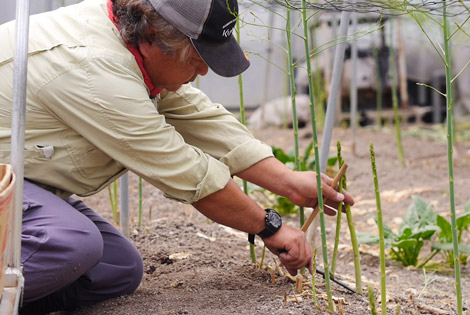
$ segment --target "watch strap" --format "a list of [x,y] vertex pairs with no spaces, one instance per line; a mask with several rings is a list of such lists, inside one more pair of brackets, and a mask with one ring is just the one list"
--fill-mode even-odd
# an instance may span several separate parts
[[[269,237],[273,235],[279,230],[280,226],[278,228],[274,229],[269,228],[269,226],[266,221],[265,223],[266,223],[265,227],[260,233],[256,234],[262,238],[264,238]],[[255,234],[248,234],[248,239],[249,243],[254,245]],[[268,213],[271,212],[275,212],[279,217],[279,215],[275,210],[271,209],[265,209],[266,213],[267,213],[265,221],[266,219],[267,220]]]
[[250,244],[254,245],[255,235],[256,234],[248,234],[248,240]]

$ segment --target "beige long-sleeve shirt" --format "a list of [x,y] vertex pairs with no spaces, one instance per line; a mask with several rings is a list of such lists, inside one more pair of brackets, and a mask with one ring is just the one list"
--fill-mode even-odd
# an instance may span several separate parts
[[[149,91],[134,57],[125,46],[117,30],[108,17],[105,0],[87,0],[79,4],[31,17],[30,30],[27,94],[25,153],[25,177],[64,198],[72,194],[88,196],[104,188],[129,169],[163,191],[171,198],[191,203],[225,187],[231,175],[247,168],[272,154],[271,148],[253,137],[247,129],[219,104],[214,104],[199,90],[187,85],[175,92],[163,92],[155,99],[149,98]],[[14,22],[0,25],[0,162],[10,163],[14,32]]]

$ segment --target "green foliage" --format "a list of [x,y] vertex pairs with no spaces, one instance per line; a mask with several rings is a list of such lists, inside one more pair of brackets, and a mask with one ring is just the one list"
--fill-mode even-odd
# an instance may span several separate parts
[[[404,220],[397,234],[384,224],[384,236],[386,246],[391,248],[390,255],[392,259],[402,262],[404,266],[417,266],[419,253],[426,241],[431,241],[432,236],[437,232],[437,235],[439,243],[432,246],[431,251],[427,259],[419,266],[422,267],[438,252],[442,252],[447,262],[450,266],[454,266],[454,261],[451,223],[442,216],[437,214],[430,205],[420,198],[416,196],[412,197],[414,202],[409,208],[404,216]],[[466,264],[470,255],[470,246],[461,244],[463,232],[470,230],[470,201],[465,207],[465,212],[456,218],[457,228],[457,237],[459,245],[459,259],[461,264]],[[378,244],[378,236],[366,233],[358,233],[358,241],[362,244]]]
[[[256,200],[265,206],[275,209],[280,215],[286,215],[297,214],[299,211],[299,207],[292,203],[288,198],[274,194],[261,187],[247,182],[247,193],[255,196]],[[304,153],[304,155],[300,157],[300,167],[301,171],[315,171],[315,163],[312,152],[313,152],[313,142],[310,142]],[[291,169],[295,170],[295,156],[293,152],[286,152],[282,149],[277,147],[272,147],[274,156],[281,162]],[[328,167],[333,168],[337,161],[337,157],[330,157],[328,160]]]
[[[384,223],[384,237],[386,246],[391,248],[390,254],[392,259],[399,261],[405,266],[417,266],[418,262],[418,258],[425,241],[429,241],[434,234],[439,231],[439,227],[435,225],[437,214],[423,199],[413,196],[414,203],[408,208],[402,224],[399,229],[398,234],[396,234]],[[370,234],[360,233],[358,236],[359,243],[378,243],[378,237]]]
[[[453,267],[454,265],[454,260],[452,238],[452,230],[451,223],[442,216],[438,215],[436,221],[436,225],[440,228],[440,232],[438,236],[440,243],[432,247],[433,251],[434,250],[442,251],[445,257],[448,264]],[[462,235],[464,231],[468,231],[470,224],[470,203],[469,201],[465,207],[464,213],[456,218],[457,236],[458,241],[459,245],[459,259],[461,264],[466,265],[470,252],[470,246],[466,246],[461,244]]]
[[[288,199],[285,197],[280,196],[270,197],[266,196],[266,191],[259,187],[258,191],[262,192],[266,199],[270,200],[272,203],[271,207],[273,208],[282,215],[294,214],[298,212],[299,208],[295,205]],[[296,171],[296,163],[295,154],[292,152],[286,152],[282,149],[278,147],[273,146],[272,148],[274,156],[281,162],[291,169]],[[299,158],[300,162],[300,171],[315,171],[315,160],[312,154],[313,150],[313,141],[311,141],[305,150],[304,155]],[[337,157],[329,157],[327,164],[330,168],[334,167],[337,162]]]
[[[313,147],[313,141],[311,141],[305,150],[304,155],[299,158],[300,162],[300,171],[315,171],[315,160],[313,155],[312,157]],[[295,163],[295,157],[294,153],[290,152],[286,152],[282,149],[274,146],[272,148],[274,156],[280,161],[291,169],[296,170]],[[337,162],[337,157],[333,156],[328,158],[327,167],[331,168],[335,166]]]

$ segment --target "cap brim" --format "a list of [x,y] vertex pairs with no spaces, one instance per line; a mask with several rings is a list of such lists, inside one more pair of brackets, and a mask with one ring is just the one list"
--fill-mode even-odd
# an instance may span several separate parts
[[210,43],[194,39],[190,39],[193,45],[200,56],[212,71],[221,76],[226,77],[232,77],[240,74],[248,68],[250,64],[248,59],[237,42],[233,35],[231,35],[230,39],[225,42],[220,44]]

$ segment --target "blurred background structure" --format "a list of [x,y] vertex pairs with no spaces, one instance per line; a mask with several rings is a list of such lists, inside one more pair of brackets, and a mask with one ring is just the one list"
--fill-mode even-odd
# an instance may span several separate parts
[[[362,2],[362,7],[351,5],[352,1],[337,1],[335,8],[325,3],[312,1],[309,22],[311,32],[312,64],[314,71],[319,71],[324,91],[328,91],[336,43],[347,40],[347,45],[342,75],[341,97],[338,106],[341,111],[338,119],[347,118],[351,78],[351,41],[356,40],[358,47],[358,69],[354,79],[358,89],[358,111],[364,124],[373,122],[377,89],[377,80],[382,79],[383,107],[386,112],[391,106],[389,69],[388,62],[388,47],[392,37],[397,61],[397,80],[407,87],[399,90],[400,108],[411,108],[415,114],[410,119],[423,119],[427,122],[441,122],[444,118],[444,98],[425,85],[429,85],[443,92],[444,85],[444,66],[436,51],[417,23],[408,14],[398,13],[387,2],[379,1],[368,7]],[[239,0],[241,16],[241,44],[251,61],[251,66],[243,75],[245,107],[249,111],[289,95],[289,82],[287,72],[285,2],[273,0],[269,1]],[[201,78],[195,83],[215,102],[221,103],[233,111],[239,110],[238,78],[222,78],[211,72],[206,76]],[[305,67],[304,50],[298,1],[290,1],[292,8],[292,50],[296,68],[295,72],[297,93],[308,93],[308,85]],[[452,40],[452,51],[454,59],[454,74],[460,73],[470,59],[470,42],[464,32],[460,32]],[[470,110],[470,91],[464,87],[470,85],[470,70],[462,72],[455,81],[456,87],[456,114],[468,114]],[[345,38],[336,38],[342,9],[358,12],[358,31],[354,34],[350,34]],[[31,14],[52,10],[79,2],[81,0],[37,0],[31,2]],[[2,2],[0,13],[0,24],[14,19],[16,0]],[[469,14],[454,1],[448,1],[454,8],[453,22],[462,23]],[[436,41],[441,38],[439,26],[426,23],[426,32]],[[440,1],[434,1],[434,7],[422,7],[422,12],[429,11],[434,16],[439,14]],[[391,37],[388,15],[396,15],[394,33]],[[462,29],[466,30],[470,28],[465,23]]]

